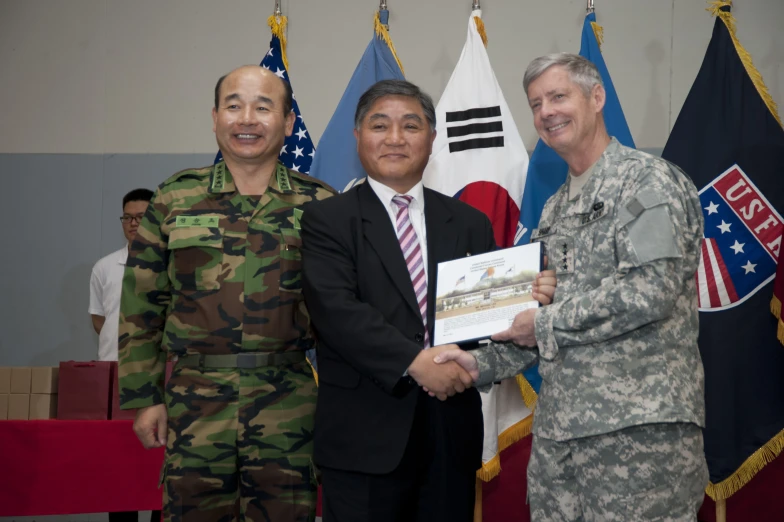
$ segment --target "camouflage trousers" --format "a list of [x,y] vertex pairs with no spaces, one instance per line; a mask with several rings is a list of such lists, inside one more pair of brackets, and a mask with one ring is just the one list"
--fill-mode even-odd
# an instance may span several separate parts
[[164,517],[167,522],[200,522],[240,520],[258,522],[309,522],[314,521],[317,483],[312,462],[314,416],[317,390],[309,364],[304,362],[293,366],[201,371],[193,368],[175,368],[166,390],[168,413],[168,440],[162,479],[164,483]]
[[674,423],[636,426],[607,434],[561,442],[534,437],[528,471],[529,499],[532,522],[644,522],[653,521],[692,522],[697,520],[697,513],[704,499],[704,489],[708,483],[708,471],[703,448],[702,430],[694,424]]

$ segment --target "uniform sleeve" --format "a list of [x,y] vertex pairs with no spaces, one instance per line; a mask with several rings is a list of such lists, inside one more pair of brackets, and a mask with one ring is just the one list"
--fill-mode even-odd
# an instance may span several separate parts
[[478,387],[489,386],[494,382],[513,377],[538,363],[538,353],[537,349],[519,347],[511,343],[498,343],[492,342],[487,345],[469,352],[476,358],[480,374],[475,384]]
[[167,245],[168,239],[161,231],[161,225],[168,211],[165,205],[158,202],[161,198],[161,189],[157,190],[139,227],[137,235],[131,246],[123,279],[119,326],[119,380],[121,409],[141,408],[163,403],[163,388],[166,354],[160,349],[167,309],[171,299],[169,278],[167,273],[168,255]]
[[103,287],[98,272],[98,267],[96,263],[91,273],[90,282],[90,297],[88,311],[89,314],[94,315],[106,316],[106,313],[103,308],[102,301]]
[[693,284],[694,267],[685,265],[684,249],[693,248],[697,230],[688,221],[684,204],[689,195],[683,195],[683,188],[675,183],[664,173],[648,166],[636,181],[622,191],[615,217],[615,241],[617,268],[613,275],[605,278],[597,288],[539,309],[536,314],[535,329],[540,356],[546,360],[553,360],[561,348],[597,343],[617,337],[668,317],[673,313],[676,301],[683,293],[684,285]]

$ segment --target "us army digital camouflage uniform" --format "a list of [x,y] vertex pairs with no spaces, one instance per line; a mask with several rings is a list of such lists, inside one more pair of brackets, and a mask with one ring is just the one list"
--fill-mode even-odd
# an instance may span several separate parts
[[534,439],[529,471],[529,495],[533,521],[598,521],[695,520],[708,480],[700,426],[704,426],[704,375],[697,344],[698,310],[695,277],[703,232],[703,218],[696,188],[681,170],[659,158],[622,146],[614,138],[598,161],[578,198],[568,201],[568,181],[547,202],[531,241],[543,241],[549,260],[549,268],[557,271],[557,286],[554,303],[536,310],[535,326],[538,349],[523,349],[508,345],[493,344],[475,352],[480,368],[479,386],[511,376],[539,360],[542,383],[534,420]]
[[193,368],[176,366],[164,393],[163,385],[166,356],[206,355],[304,352],[315,344],[301,291],[300,219],[302,203],[330,197],[334,190],[318,181],[278,165],[263,196],[240,195],[223,161],[212,167],[181,171],[159,186],[132,244],[124,278],[120,315],[120,380],[122,408],[140,408],[166,402],[169,422],[165,466],[164,516],[169,521],[199,520],[308,521],[314,518],[316,486],[311,462],[316,386],[308,362],[248,369],[228,368]]

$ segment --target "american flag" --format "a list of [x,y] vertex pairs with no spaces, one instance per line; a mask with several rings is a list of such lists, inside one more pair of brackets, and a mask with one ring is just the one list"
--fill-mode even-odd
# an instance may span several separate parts
[[[295,97],[292,108],[296,115],[296,119],[292,135],[286,138],[284,145],[280,151],[279,160],[288,168],[305,174],[309,173],[315,150],[314,144],[306,127]],[[259,64],[286,81],[290,81],[289,75],[285,67],[279,38],[273,34],[268,52]],[[222,155],[219,151],[214,163],[221,161]]]

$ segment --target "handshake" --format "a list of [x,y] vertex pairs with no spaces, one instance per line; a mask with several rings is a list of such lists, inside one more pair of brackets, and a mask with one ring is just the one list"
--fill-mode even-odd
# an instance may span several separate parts
[[[472,386],[479,376],[479,369],[477,360],[470,352],[464,351],[454,344],[449,344],[430,348],[419,353],[408,369],[408,374],[431,395],[443,400]],[[492,340],[498,342],[510,342],[523,347],[536,346],[535,323],[536,309],[528,309],[517,314],[509,328],[492,336]],[[556,287],[556,275],[554,271],[548,270],[539,273],[534,281],[532,296],[544,306],[552,302]]]
[[457,344],[448,344],[430,348],[419,353],[408,369],[408,374],[421,386],[432,395],[443,401],[457,393],[461,393],[472,385],[479,376],[478,364],[474,356],[470,352],[462,351]]

